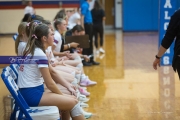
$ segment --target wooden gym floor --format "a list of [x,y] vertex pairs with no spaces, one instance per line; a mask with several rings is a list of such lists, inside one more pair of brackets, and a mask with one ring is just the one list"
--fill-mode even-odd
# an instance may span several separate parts
[[[158,34],[155,32],[147,32],[139,33],[141,32],[131,33],[124,33],[120,30],[116,31],[106,31],[105,33],[104,48],[106,52],[105,54],[101,54],[97,55],[95,52],[96,57],[96,61],[102,63],[98,66],[84,67],[85,72],[90,78],[90,79],[98,82],[97,86],[88,87],[88,91],[92,94],[90,96],[89,107],[84,110],[94,113],[90,120],[180,120],[180,82],[178,78],[177,74],[175,74],[170,66],[161,67],[156,72],[152,67],[152,63],[155,57],[154,57],[157,52],[158,40]],[[0,79],[0,120],[7,118],[10,110],[9,100],[6,96],[9,94],[3,82]],[[15,55],[14,48],[14,42],[11,36],[0,36],[0,55]],[[164,71],[169,72],[165,75]]]

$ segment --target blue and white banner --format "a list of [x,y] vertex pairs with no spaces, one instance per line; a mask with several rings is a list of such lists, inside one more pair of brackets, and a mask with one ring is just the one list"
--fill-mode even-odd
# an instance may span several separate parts
[[[177,1],[175,0],[159,0],[160,4],[159,13],[159,47],[161,44],[161,42],[164,36],[169,23],[171,17],[175,11],[176,9],[176,5]],[[173,43],[171,46],[162,57],[161,62],[161,66],[170,65],[172,65],[173,54],[174,42]]]

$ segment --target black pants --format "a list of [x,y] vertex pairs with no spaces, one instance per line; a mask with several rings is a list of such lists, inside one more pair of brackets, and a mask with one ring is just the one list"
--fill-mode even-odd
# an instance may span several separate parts
[[175,68],[178,73],[179,78],[180,80],[180,57],[177,57],[176,61],[175,62]]
[[[89,45],[90,47],[85,49],[84,48],[82,53],[85,55],[93,55],[93,46],[92,42],[93,30],[93,24],[84,24],[85,31],[86,32],[84,33],[89,35]],[[92,57],[91,56],[90,61],[93,61],[94,58]]]
[[104,33],[103,24],[96,24],[98,25],[93,25],[93,35],[95,38],[94,45],[95,43],[96,48],[98,48],[98,35],[99,33],[100,41],[100,45],[102,48],[103,44],[103,35]]

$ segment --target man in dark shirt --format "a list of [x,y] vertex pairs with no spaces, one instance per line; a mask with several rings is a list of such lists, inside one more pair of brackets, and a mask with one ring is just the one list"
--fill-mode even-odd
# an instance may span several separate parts
[[176,11],[171,17],[171,19],[169,23],[168,27],[166,31],[166,33],[163,39],[159,50],[157,55],[155,56],[156,58],[153,63],[153,67],[156,71],[158,64],[160,67],[160,59],[166,51],[170,46],[174,40],[175,37],[176,39],[175,41],[174,54],[172,66],[175,72],[177,70],[179,77],[180,79],[180,9]]
[[[89,45],[90,43],[90,48],[87,49],[83,49],[83,54],[88,55],[92,55],[91,59],[90,57],[90,62],[94,65],[99,65],[100,63],[94,61],[93,52],[93,47],[92,38],[93,30],[92,17],[91,13],[89,9],[89,3],[93,0],[86,0],[82,3],[81,8],[81,24],[84,29],[85,29],[85,33],[89,35],[89,41],[90,39]],[[83,62],[84,66],[86,63],[84,60]]]

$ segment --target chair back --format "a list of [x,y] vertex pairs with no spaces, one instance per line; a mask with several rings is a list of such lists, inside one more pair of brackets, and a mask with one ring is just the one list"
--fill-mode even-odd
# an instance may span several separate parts
[[32,119],[27,110],[25,109],[30,109],[28,105],[22,96],[17,85],[14,80],[11,76],[9,72],[9,71],[6,70],[10,68],[5,67],[7,68],[4,68],[4,70],[1,75],[2,79],[6,86],[9,91],[15,100],[15,104],[19,107],[20,110],[25,116],[28,120],[32,120]]
[[17,37],[18,37],[18,33],[17,33],[12,36],[14,41],[16,41]]
[[18,77],[19,68],[20,68],[18,64],[11,64],[10,67],[14,72]]
[[3,67],[3,71],[7,71],[7,74],[11,76],[16,83],[17,83],[18,76],[13,69],[12,69],[8,66],[4,68]]

